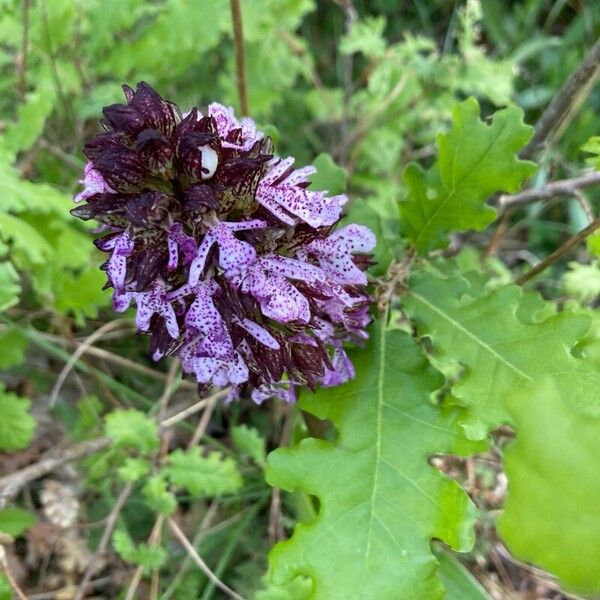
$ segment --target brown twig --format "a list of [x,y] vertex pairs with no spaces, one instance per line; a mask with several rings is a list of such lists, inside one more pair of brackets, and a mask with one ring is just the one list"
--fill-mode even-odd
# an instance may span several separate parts
[[485,253],[485,257],[490,257],[495,255],[504,236],[508,231],[513,210],[509,208],[503,214],[499,224],[493,234]]
[[216,396],[212,396],[208,401],[195,431],[188,445],[188,449],[195,447],[199,442],[205,433],[210,422],[217,400]]
[[592,171],[573,178],[555,181],[538,188],[534,188],[523,191],[513,195],[501,195],[498,201],[500,210],[504,212],[510,208],[526,205],[540,200],[549,199],[558,196],[577,196],[579,190],[596,185],[600,185],[600,172],[596,171]]
[[112,440],[108,436],[82,442],[66,449],[53,449],[48,452],[39,460],[35,463],[7,476],[0,478],[0,496],[12,494],[28,483],[37,479],[56,469],[63,464],[86,457],[109,446]]
[[576,246],[600,227],[600,219],[596,219],[586,227],[565,242],[545,259],[533,268],[522,275],[516,280],[516,284],[522,285],[543,271],[569,251]]
[[245,60],[242,13],[241,12],[240,0],[230,0],[235,51],[236,69],[236,76],[241,113],[246,116],[249,115],[249,110],[247,86],[245,70]]
[[244,600],[244,598],[238,594],[219,579],[212,571],[196,551],[183,532],[171,517],[167,522],[170,529],[173,534],[179,541],[193,561],[213,584],[227,594],[231,598],[235,600]]
[[534,135],[529,143],[520,153],[521,158],[530,158],[537,154],[556,130],[560,127],[566,117],[598,74],[600,63],[600,40],[598,40],[586,56],[576,71],[571,74],[549,104],[536,124]]
[[49,402],[50,406],[54,406],[56,402],[59,393],[69,373],[73,368],[79,359],[85,352],[86,348],[91,346],[94,342],[102,338],[104,334],[123,325],[127,321],[123,319],[107,322],[89,336],[75,351],[64,366],[56,380],[49,397]]
[[[285,538],[285,531],[283,525],[283,520],[281,498],[281,490],[278,488],[273,488],[271,495],[271,500],[269,512],[268,531],[268,538],[271,546]],[[293,427],[295,412],[289,405],[284,406],[285,413],[278,447],[286,447],[289,443]]]
[[13,575],[8,565],[5,551],[4,546],[0,545],[0,571],[4,573],[9,583],[19,600],[27,600],[27,597],[21,589]]
[[109,515],[101,538],[97,548],[80,583],[76,594],[73,600],[82,600],[87,590],[89,584],[99,565],[99,560],[105,552],[118,518],[127,500],[131,494],[133,489],[133,483],[128,483],[121,491]]

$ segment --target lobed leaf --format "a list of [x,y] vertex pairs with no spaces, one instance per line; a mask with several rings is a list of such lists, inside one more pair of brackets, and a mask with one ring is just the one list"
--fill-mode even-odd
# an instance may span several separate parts
[[455,106],[453,113],[453,125],[450,131],[437,137],[438,158],[436,164],[426,171],[414,162],[405,167],[403,177],[408,190],[408,197],[399,207],[406,235],[420,253],[447,245],[450,231],[482,230],[495,219],[496,211],[485,203],[495,191],[514,192],[518,190],[523,180],[532,175],[535,168],[534,163],[517,159],[517,153],[531,137],[533,129],[523,123],[523,110],[513,106],[495,112],[488,125],[479,120],[479,105],[473,97]]
[[509,492],[499,524],[499,530],[512,553],[520,559],[535,563],[557,575],[566,587],[578,593],[589,595],[600,594],[600,571],[598,567],[600,552],[600,512],[597,507],[600,496],[600,479],[598,475],[598,464],[600,457],[600,415],[591,416],[575,409],[570,399],[551,378],[544,378],[536,384],[513,393],[505,400],[516,432],[516,439],[505,451],[505,468],[509,483]]
[[314,582],[311,598],[328,600],[360,598],[433,600],[445,596],[437,574],[438,564],[430,548],[431,538],[441,539],[457,550],[469,550],[473,541],[472,525],[475,509],[458,484],[448,479],[428,464],[428,457],[435,453],[472,451],[474,446],[461,436],[458,408],[438,408],[430,400],[430,395],[442,385],[443,377],[431,367],[418,346],[407,334],[398,330],[387,330],[383,324],[376,323],[366,348],[353,353],[358,378],[342,386],[322,390],[301,400],[300,407],[320,418],[331,420],[339,432],[335,443],[309,437],[292,448],[278,449],[268,457],[267,479],[270,484],[291,491],[300,489],[319,498],[320,508],[315,521],[298,524],[291,539],[276,545],[270,555],[270,581],[279,585],[290,583],[299,575],[310,576]]
[[140,411],[131,409],[132,410],[116,410],[107,415],[105,419],[105,432],[107,436],[113,439],[116,444],[127,447],[134,448],[142,452],[150,453],[156,450],[159,445],[158,428],[156,422]]
[[242,479],[234,460],[230,458],[223,458],[219,452],[211,452],[206,457],[202,455],[199,446],[186,451],[176,450],[169,455],[169,464],[161,469],[161,474],[168,478],[173,485],[184,488],[191,494],[198,497],[208,497],[217,496],[237,491],[242,486]]
[[416,324],[418,335],[431,337],[435,360],[461,365],[464,372],[452,388],[453,395],[467,408],[463,425],[468,436],[473,439],[484,439],[488,430],[507,421],[509,416],[501,401],[507,393],[523,383],[529,383],[546,374],[556,374],[561,390],[568,392],[573,404],[594,412],[600,412],[593,401],[600,386],[600,374],[590,362],[576,358],[570,351],[590,327],[590,317],[584,314],[568,311],[553,315],[540,322],[534,322],[531,311],[538,312],[541,306],[525,296],[526,310],[522,304],[524,297],[519,286],[509,285],[490,292],[470,286],[466,278],[458,276],[443,278],[431,273],[420,273],[411,277],[404,299],[404,308],[407,314]]
[[250,457],[259,465],[264,465],[266,461],[265,441],[256,429],[245,425],[240,425],[231,428],[230,432],[232,441],[235,447],[242,453]]

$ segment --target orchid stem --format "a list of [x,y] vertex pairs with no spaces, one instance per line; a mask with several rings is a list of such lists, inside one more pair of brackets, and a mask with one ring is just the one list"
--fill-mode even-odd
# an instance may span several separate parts
[[245,59],[242,17],[240,0],[230,0],[232,18],[236,65],[236,74],[241,113],[245,116],[249,116],[249,111],[247,87],[245,68]]

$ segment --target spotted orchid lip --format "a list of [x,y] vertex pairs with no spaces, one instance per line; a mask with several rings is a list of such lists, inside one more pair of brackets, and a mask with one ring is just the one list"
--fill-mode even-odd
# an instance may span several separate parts
[[71,212],[81,219],[96,219],[107,234],[95,241],[98,248],[110,255],[103,267],[107,274],[107,287],[113,287],[113,308],[120,313],[135,303],[137,329],[150,335],[150,355],[156,360],[168,355],[178,355],[184,371],[194,377],[202,387],[231,385],[228,400],[250,396],[257,404],[271,397],[293,402],[297,386],[338,385],[355,376],[353,367],[342,344],[364,340],[370,319],[365,267],[377,241],[371,230],[355,223],[336,229],[347,197],[310,189],[309,177],[317,171],[312,165],[294,169],[294,158],[273,156],[272,143],[250,118],[237,119],[232,108],[211,102],[204,114],[195,108],[183,114],[175,104],[164,100],[143,81],[135,90],[124,85],[126,103],[104,107],[104,132],[84,145],[88,160],[81,182],[84,188],[73,199],[80,204]]

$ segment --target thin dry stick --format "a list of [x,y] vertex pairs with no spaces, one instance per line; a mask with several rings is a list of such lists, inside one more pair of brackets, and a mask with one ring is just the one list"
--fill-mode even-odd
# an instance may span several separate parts
[[561,125],[565,117],[580,98],[585,89],[589,89],[590,85],[598,74],[600,63],[600,40],[598,40],[586,56],[577,70],[570,75],[543,113],[536,125],[534,135],[529,143],[520,153],[521,158],[531,158],[543,147],[548,139]]
[[556,131],[572,108],[577,102],[584,90],[588,88],[598,74],[600,62],[600,40],[598,40],[586,56],[577,70],[570,75],[546,109],[536,124],[535,131],[531,140],[520,153],[521,158],[531,158],[543,147],[549,137]]
[[[221,502],[215,498],[211,503],[204,516],[201,522],[197,533],[192,543],[194,547],[197,547],[209,528],[217,512]],[[162,600],[168,600],[177,588],[179,585],[190,565],[191,559],[187,554],[184,560],[175,576],[162,596]]]
[[179,359],[175,358],[172,361],[169,367],[162,396],[159,400],[158,406],[159,406],[157,417],[158,422],[160,423],[164,420],[167,406],[174,390],[174,380],[180,365]]
[[102,437],[80,443],[65,449],[54,449],[42,456],[42,458],[35,463],[7,476],[0,478],[0,497],[13,494],[26,484],[39,478],[54,470],[60,466],[66,463],[83,458],[107,447],[111,444],[112,440],[107,437]]
[[240,103],[240,108],[243,115],[249,115],[249,110],[247,86],[245,71],[245,60],[243,32],[242,15],[241,11],[240,0],[230,0],[232,19],[236,65],[236,78]]
[[540,273],[569,251],[576,246],[600,227],[600,219],[596,219],[586,227],[565,242],[556,250],[541,262],[516,280],[516,284],[522,285]]
[[128,483],[121,491],[107,519],[107,522],[98,546],[81,581],[74,600],[82,600],[85,596],[89,584],[99,564],[99,560],[105,552],[109,542],[110,538],[119,516],[127,500],[131,494],[133,489],[133,483]]
[[[167,377],[165,373],[158,371],[116,354],[101,348],[89,345],[85,347],[84,353],[89,354],[130,370],[138,372],[159,381],[165,381]],[[54,342],[64,343],[78,348],[84,346],[85,342],[63,338],[49,334],[44,333],[40,336]],[[180,387],[195,390],[197,385],[189,381],[184,380],[180,382]],[[105,341],[109,336],[105,336]]]
[[577,196],[579,190],[596,185],[600,185],[600,172],[593,171],[577,177],[552,182],[538,188],[534,188],[523,191],[513,195],[504,195],[500,196],[498,203],[502,211],[506,211],[510,208],[529,204],[544,199],[550,199],[557,196]]
[[18,584],[7,565],[2,565],[0,568],[4,573],[9,583],[19,600],[28,600],[27,596],[24,593],[21,589]]
[[167,522],[171,531],[181,544],[195,563],[203,572],[212,583],[227,594],[227,595],[235,600],[243,600],[245,599],[221,581],[210,569],[196,551],[183,532],[174,521],[171,517]]
[[209,399],[203,412],[197,427],[187,447],[191,448],[197,445],[206,431],[213,413],[218,398],[214,396]]
[[49,402],[50,406],[54,406],[61,388],[69,373],[72,370],[79,359],[85,352],[86,348],[90,346],[99,339],[106,333],[121,326],[126,321],[122,319],[118,319],[104,324],[87,338],[77,349],[72,355],[61,371],[54,385],[49,398]]

